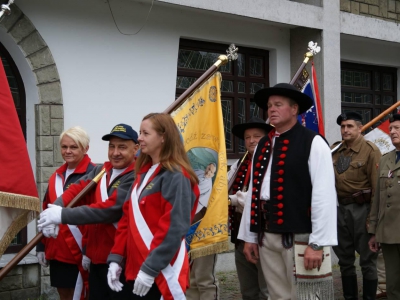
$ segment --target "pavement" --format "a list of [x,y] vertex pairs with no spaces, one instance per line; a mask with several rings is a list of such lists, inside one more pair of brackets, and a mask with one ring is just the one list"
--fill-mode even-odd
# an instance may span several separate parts
[[[216,269],[219,282],[220,292],[220,300],[238,300],[242,299],[239,287],[239,284],[236,271],[234,259],[234,253],[232,249],[230,252],[219,254]],[[341,279],[339,266],[338,265],[338,260],[336,256],[331,249],[332,259],[332,269],[334,284],[334,288],[335,300],[343,300]],[[359,258],[357,257],[356,261],[356,265],[358,280],[359,296],[362,300],[362,276],[361,271],[359,265]]]

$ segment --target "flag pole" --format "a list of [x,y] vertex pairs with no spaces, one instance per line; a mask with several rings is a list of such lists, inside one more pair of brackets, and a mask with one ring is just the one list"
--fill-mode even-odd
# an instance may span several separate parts
[[[312,41],[311,40],[308,44],[308,50],[304,55],[304,59],[302,63],[293,77],[290,82],[291,85],[293,85],[300,90],[302,89],[307,80],[309,75],[305,69],[304,69],[306,65],[309,61],[311,59],[317,54],[319,53],[321,49],[317,44]],[[232,176],[233,180],[229,181],[228,184],[228,191],[230,191],[233,185],[237,173],[241,166],[243,162],[245,157],[247,156],[247,151],[246,154],[243,158],[235,172]]]
[[[397,101],[397,102],[392,105],[391,106],[376,117],[366,124],[361,128],[361,132],[363,132],[373,125],[379,121],[387,115],[393,110],[400,106],[400,100]],[[331,150],[331,152],[332,154],[338,150],[343,143],[343,139],[336,147]]]
[[220,66],[224,65],[233,60],[236,60],[238,56],[237,52],[238,48],[232,43],[226,51],[228,55],[220,55],[215,63],[199,78],[179,97],[163,112],[169,114],[172,112],[178,107],[180,106],[183,101],[184,101],[206,81],[217,71]]
[[376,117],[362,127],[361,131],[363,132],[386,116],[393,110],[399,106],[400,106],[400,100],[399,100],[391,106]]
[[[42,232],[40,232],[26,245],[25,245],[23,249],[19,251],[9,263],[0,270],[0,281],[11,271],[13,267],[17,265],[41,240],[44,236]],[[90,191],[95,187],[106,171],[105,169],[102,169],[98,175],[76,196],[74,198],[66,207],[69,208],[74,206]]]

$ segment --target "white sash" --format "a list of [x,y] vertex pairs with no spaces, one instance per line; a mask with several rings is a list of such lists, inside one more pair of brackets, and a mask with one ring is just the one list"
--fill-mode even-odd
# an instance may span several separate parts
[[[179,299],[185,300],[186,298],[178,279],[182,268],[185,257],[185,240],[183,240],[180,247],[178,255],[175,262],[173,266],[169,265],[161,271],[164,276],[166,280],[171,293],[174,299],[181,300]],[[150,230],[148,226],[141,213],[138,203],[138,195],[136,185],[131,193],[132,209],[136,225],[143,241],[148,249],[150,249],[151,242],[153,239],[153,235]],[[141,191],[145,185],[145,182],[148,176],[147,175],[139,189],[141,193]],[[161,299],[164,299],[162,295]]]
[[[73,236],[81,251],[82,251],[82,234],[79,229],[76,225],[73,225],[67,224]],[[74,300],[80,300],[83,288],[83,280],[80,272],[78,272],[78,276],[74,292],[73,299]],[[63,181],[60,175],[56,174],[55,188],[57,197],[60,197],[63,193]]]
[[[102,176],[100,184],[100,188],[101,198],[102,202],[104,202],[109,198],[107,190],[106,176]],[[113,225],[116,229],[118,226],[118,222],[114,222]]]

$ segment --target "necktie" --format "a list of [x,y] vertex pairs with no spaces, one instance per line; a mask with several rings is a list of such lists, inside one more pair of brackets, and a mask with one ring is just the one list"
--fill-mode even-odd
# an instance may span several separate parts
[[396,159],[395,163],[397,163],[400,159],[400,151],[396,151]]

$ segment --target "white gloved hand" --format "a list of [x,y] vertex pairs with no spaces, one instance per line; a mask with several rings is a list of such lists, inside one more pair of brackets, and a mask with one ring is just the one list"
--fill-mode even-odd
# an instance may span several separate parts
[[90,270],[90,266],[91,262],[90,258],[89,258],[85,255],[83,255],[82,258],[82,266],[84,270],[88,271]]
[[52,224],[60,224],[61,222],[61,215],[62,207],[57,205],[52,204],[48,204],[48,209],[44,210],[40,215],[40,218],[38,222],[38,229],[44,228],[46,226]]
[[135,280],[133,292],[135,294],[142,297],[146,295],[150,289],[154,282],[154,277],[151,276],[147,274],[140,270]]
[[107,278],[110,289],[116,292],[120,292],[122,289],[123,285],[119,280],[122,269],[117,263],[113,262],[111,262],[109,266],[108,271]]
[[238,191],[236,194],[238,202],[238,204],[236,208],[236,211],[240,213],[243,213],[244,208],[245,204],[245,200],[247,195],[247,192],[244,192]]
[[44,267],[48,267],[48,262],[45,257],[45,253],[43,252],[37,252],[36,255],[38,259],[39,264]]
[[231,200],[231,206],[235,206],[235,208],[238,204],[238,202],[237,195],[229,195],[229,199]]
[[48,238],[57,238],[59,231],[59,225],[50,224],[50,225],[44,227],[39,228],[39,225],[38,227],[39,231],[42,231],[44,236]]

